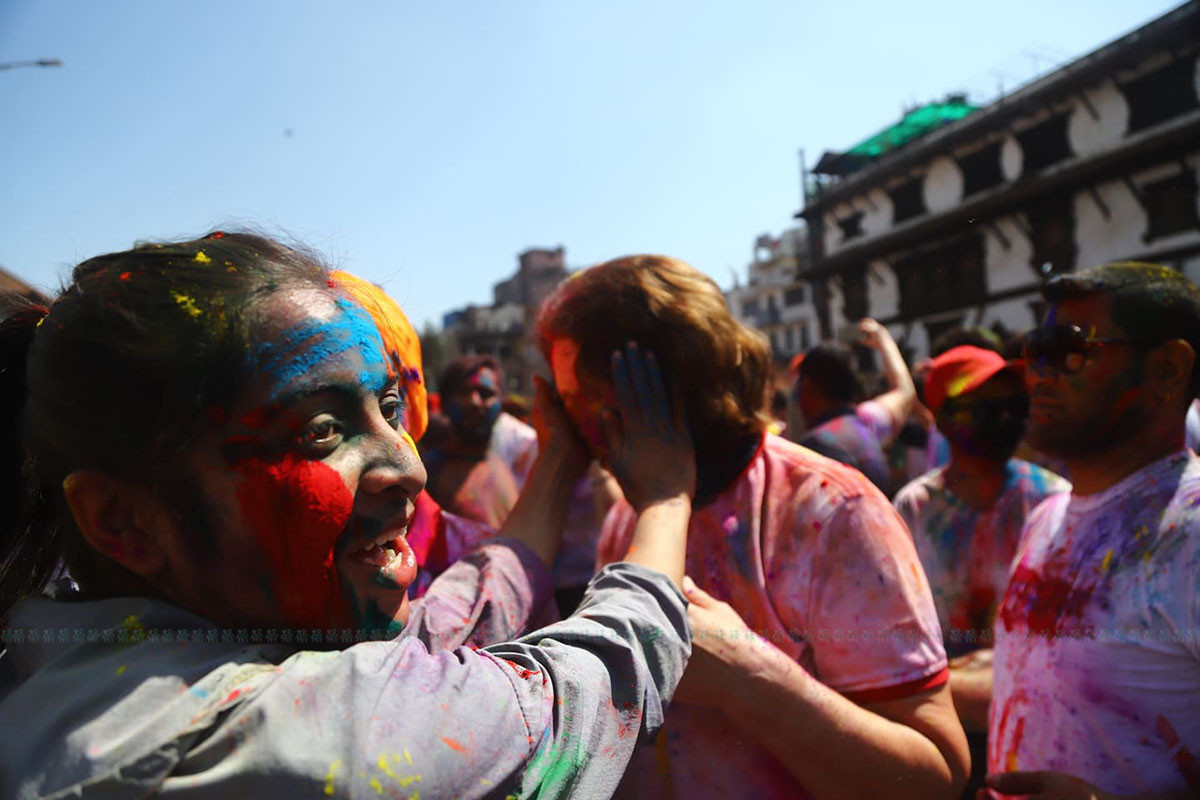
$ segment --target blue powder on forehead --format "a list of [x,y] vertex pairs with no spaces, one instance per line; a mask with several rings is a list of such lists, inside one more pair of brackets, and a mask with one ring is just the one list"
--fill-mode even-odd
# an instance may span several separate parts
[[339,312],[332,320],[298,327],[285,331],[278,340],[261,344],[251,352],[252,367],[268,376],[275,391],[298,379],[321,362],[350,351],[358,351],[367,365],[379,363],[379,369],[362,371],[359,376],[363,383],[378,382],[386,373],[386,356],[380,335],[373,319],[362,307],[350,300],[340,297],[335,300]]

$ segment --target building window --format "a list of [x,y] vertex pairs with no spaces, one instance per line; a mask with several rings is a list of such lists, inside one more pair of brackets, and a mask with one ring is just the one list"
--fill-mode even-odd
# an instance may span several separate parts
[[918,176],[907,181],[888,192],[893,206],[893,225],[926,212],[922,188],[922,177]]
[[896,262],[895,266],[900,292],[900,313],[903,318],[911,318],[974,305],[983,301],[986,296],[986,283],[984,271],[984,245],[982,236],[972,235],[950,243],[940,249],[918,253]]
[[1195,108],[1199,103],[1194,77],[1196,65],[1194,58],[1178,60],[1123,85],[1121,90],[1130,106],[1129,132],[1135,132],[1158,124]]
[[1072,155],[1067,134],[1067,124],[1068,118],[1066,114],[1058,114],[1016,135],[1023,154],[1023,174],[1032,174],[1067,158]]
[[795,332],[792,327],[788,327],[785,331],[785,344],[786,346],[785,351],[788,355],[794,352],[795,344]]
[[776,300],[776,296],[773,294],[768,296],[766,315],[766,324],[778,324],[781,318],[780,310]]
[[844,316],[850,321],[855,322],[867,316],[868,312],[866,277],[866,266],[850,267],[842,276],[844,300]]
[[1000,163],[1001,142],[995,142],[958,159],[958,163],[963,175],[963,194],[964,198],[998,185],[1004,181]]
[[806,297],[805,285],[801,284],[796,284],[784,290],[784,304],[789,307],[801,305],[805,303]]
[[759,313],[759,308],[757,299],[745,301],[742,306],[742,314],[743,318],[754,320],[756,319]]
[[1197,215],[1197,183],[1195,173],[1189,170],[1172,177],[1145,185],[1142,190],[1142,199],[1148,218],[1148,229],[1144,237],[1146,241],[1193,229],[1200,228],[1200,220]]
[[856,238],[863,234],[862,224],[863,216],[863,212],[857,212],[836,221],[842,232],[844,241]]
[[806,351],[811,347],[811,342],[809,332],[809,327],[807,321],[805,321],[800,324],[800,347],[801,351]]
[[1027,212],[1033,251],[1030,265],[1038,276],[1071,271],[1074,267],[1077,251],[1074,235],[1074,209],[1071,194],[1043,200],[1029,207]]

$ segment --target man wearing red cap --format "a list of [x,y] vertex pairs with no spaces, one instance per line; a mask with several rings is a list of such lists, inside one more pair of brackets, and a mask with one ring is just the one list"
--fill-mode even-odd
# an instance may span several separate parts
[[[911,531],[934,596],[947,654],[953,659],[990,646],[992,625],[1024,524],[1032,509],[1050,494],[1070,491],[1070,483],[1039,466],[1012,457],[1023,432],[1028,404],[1020,370],[992,351],[966,345],[952,348],[933,360],[925,383],[925,399],[950,447],[950,462],[908,483],[893,501]],[[973,750],[973,759],[981,781],[986,742],[988,688],[985,684],[976,702],[970,702],[970,659],[963,659],[964,673],[951,672],[957,706]],[[975,660],[986,661],[985,653]]]

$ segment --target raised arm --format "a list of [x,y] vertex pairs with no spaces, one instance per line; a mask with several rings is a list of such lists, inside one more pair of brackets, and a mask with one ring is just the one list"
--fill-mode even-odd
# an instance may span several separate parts
[[501,536],[518,540],[529,546],[547,566],[552,565],[558,552],[574,486],[586,469],[589,459],[585,449],[566,416],[560,400],[552,387],[539,377],[534,377],[536,390],[534,420],[538,433],[538,455],[519,498],[500,530]]
[[867,318],[860,321],[859,326],[863,344],[879,353],[882,363],[883,373],[891,388],[873,399],[888,410],[893,420],[896,432],[905,423],[916,399],[916,390],[907,366],[897,345],[885,326],[872,319]]

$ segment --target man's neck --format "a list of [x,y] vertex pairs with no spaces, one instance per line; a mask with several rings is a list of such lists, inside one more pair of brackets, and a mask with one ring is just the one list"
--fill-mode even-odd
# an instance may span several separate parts
[[1110,450],[1077,458],[1064,458],[1067,468],[1067,478],[1071,481],[1074,495],[1089,495],[1104,491],[1141,469],[1182,449],[1185,443],[1184,433],[1182,427],[1177,431],[1167,432],[1156,436],[1151,432],[1128,437]]
[[1007,481],[1007,461],[999,461],[984,459],[965,452],[951,443],[951,458],[943,474],[943,480],[947,488],[966,504],[977,510],[986,510],[992,507],[1003,492]]

